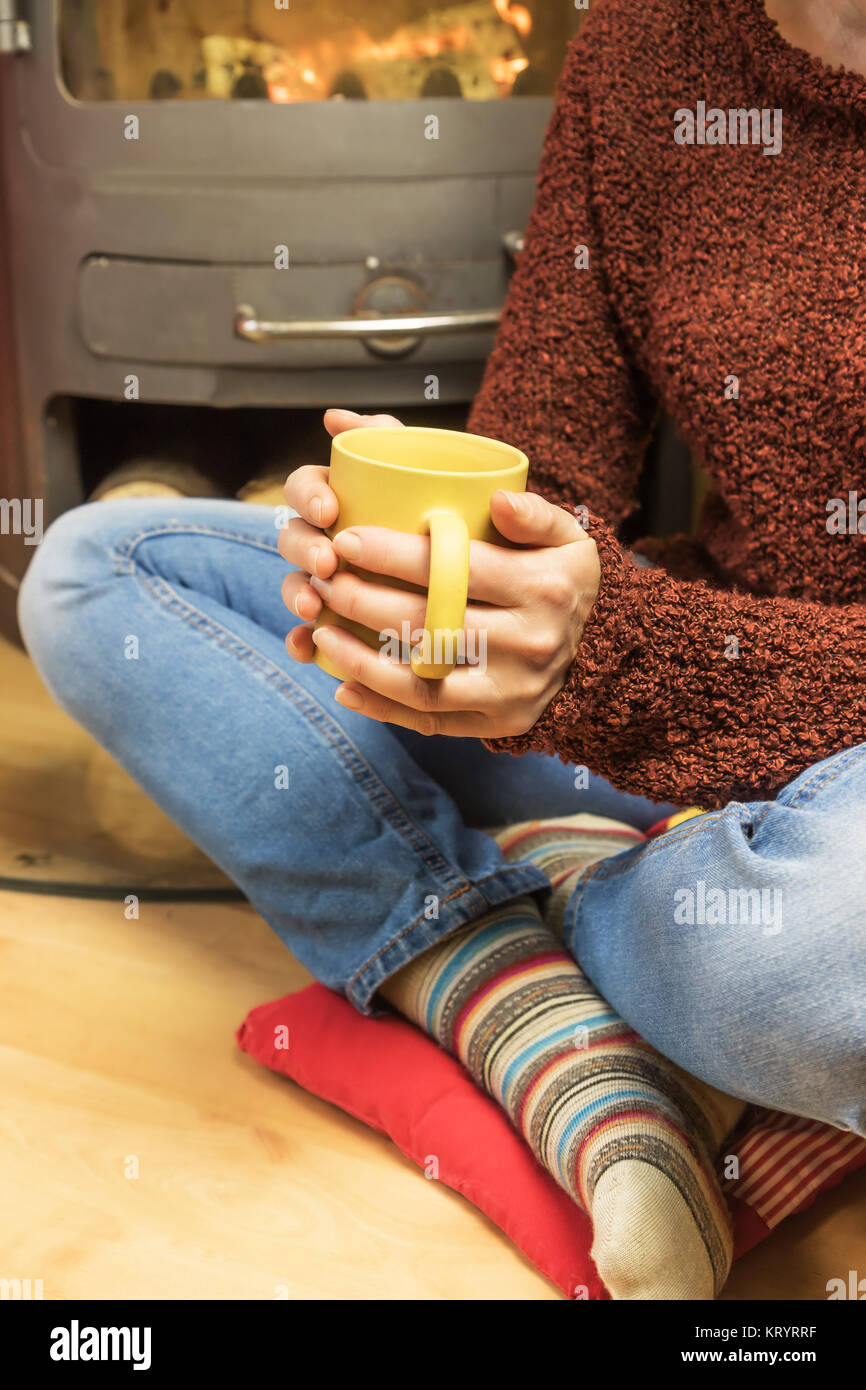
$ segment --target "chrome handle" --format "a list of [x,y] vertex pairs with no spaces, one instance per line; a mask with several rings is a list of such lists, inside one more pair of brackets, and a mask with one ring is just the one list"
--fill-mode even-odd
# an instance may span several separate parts
[[432,315],[407,314],[391,317],[359,316],[341,319],[273,321],[260,320],[251,306],[241,304],[235,312],[235,334],[241,338],[256,342],[274,340],[318,338],[335,339],[406,337],[414,335],[432,335],[497,328],[501,315],[501,309],[489,309]]

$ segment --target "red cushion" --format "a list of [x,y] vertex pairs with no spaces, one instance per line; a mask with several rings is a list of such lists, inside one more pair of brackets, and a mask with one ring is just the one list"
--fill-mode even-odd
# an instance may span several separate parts
[[[465,1196],[501,1228],[543,1274],[571,1298],[608,1299],[590,1256],[592,1234],[589,1219],[542,1169],[498,1105],[477,1088],[463,1068],[415,1027],[396,1017],[364,1017],[340,995],[316,984],[252,1010],[236,1034],[240,1047],[265,1066],[289,1078],[387,1136],[422,1169],[436,1155],[439,1180]],[[741,1160],[738,1180],[725,1186],[734,1216],[736,1257],[763,1239],[781,1217],[810,1204],[818,1193],[866,1161],[866,1141],[826,1126],[765,1111],[758,1114],[734,1147]],[[276,1045],[287,1028],[288,1047]],[[813,1154],[811,1168],[802,1155]]]

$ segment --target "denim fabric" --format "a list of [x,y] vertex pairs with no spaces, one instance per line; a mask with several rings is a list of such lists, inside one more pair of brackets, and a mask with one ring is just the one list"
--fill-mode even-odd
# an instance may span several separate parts
[[815,765],[786,786],[774,801],[737,803],[685,822],[660,837],[591,867],[582,877],[567,908],[565,928],[568,947],[613,1007],[663,1053],[717,1087],[758,1103],[866,1133],[866,746],[859,745]]
[[[222,867],[313,975],[368,1012],[381,982],[428,946],[494,906],[529,891],[543,900],[548,881],[532,864],[504,865],[497,846],[481,827],[585,811],[612,816],[644,830],[676,808],[625,795],[593,776],[586,787],[557,758],[492,754],[473,740],[424,737],[373,722],[336,704],[332,677],[289,659],[283,639],[294,620],[279,597],[286,566],[277,551],[274,510],[226,501],[135,499],[89,504],[65,514],[49,528],[23,583],[18,613],[28,649],[56,700],[107,748],[179,826]],[[866,1132],[866,936],[863,905],[866,838],[866,748],[840,754],[794,781],[774,802],[730,805],[593,867],[582,879],[566,913],[567,945],[614,1007],[659,1050],[720,1088],[756,1101]]]
[[[505,865],[496,843],[479,828],[539,815],[590,809],[610,813],[617,794],[599,779],[577,792],[573,772],[554,758],[494,756],[476,740],[429,739],[374,723],[334,702],[335,681],[317,667],[296,664],[285,650],[285,634],[295,621],[279,597],[286,566],[276,548],[275,510],[227,501],[127,499],[89,504],[66,513],[50,527],[21,587],[19,617],[26,645],[55,699],[105,746],[179,826],[239,885],[259,912],[314,975],[367,1011],[381,981],[444,935],[525,891],[546,896],[548,881],[533,865]],[[645,825],[666,811],[631,797],[626,808]]]

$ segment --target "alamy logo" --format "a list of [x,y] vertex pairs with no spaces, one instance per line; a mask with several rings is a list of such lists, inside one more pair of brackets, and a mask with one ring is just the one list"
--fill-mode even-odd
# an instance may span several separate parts
[[862,1301],[866,1300],[866,1278],[861,1279],[856,1270],[849,1270],[847,1283],[842,1277],[828,1279],[826,1286],[828,1301],[837,1300],[849,1300]]
[[408,620],[403,620],[399,634],[396,629],[382,629],[378,634],[381,645],[380,652],[384,658],[399,663],[408,663],[413,651],[427,665],[450,662],[479,668],[482,672],[486,670],[487,644],[487,631],[473,629],[452,631],[435,629],[432,633],[420,628],[413,631]]
[[17,1278],[0,1278],[0,1300],[4,1301],[43,1300],[43,1279]]
[[866,534],[866,496],[860,497],[856,490],[849,490],[846,498],[831,498],[826,502],[827,519],[825,524],[828,534]]
[[674,924],[691,926],[743,925],[762,926],[764,935],[775,935],[782,930],[782,889],[761,889],[708,887],[705,880],[697,880],[695,888],[680,888],[674,892]]
[[779,155],[782,148],[782,110],[778,108],[751,109],[739,108],[724,110],[720,108],[708,108],[706,101],[698,101],[694,111],[688,108],[678,109],[674,115],[674,141],[680,145],[748,145],[763,146],[763,155]]
[[0,498],[0,534],[6,535],[10,534],[23,535],[25,545],[37,545],[41,543],[43,535],[43,498],[8,499]]
[[79,1321],[74,1318],[69,1327],[59,1326],[52,1329],[51,1336],[50,1357],[56,1361],[133,1361],[133,1370],[149,1370],[151,1365],[151,1327],[112,1327],[80,1326]]

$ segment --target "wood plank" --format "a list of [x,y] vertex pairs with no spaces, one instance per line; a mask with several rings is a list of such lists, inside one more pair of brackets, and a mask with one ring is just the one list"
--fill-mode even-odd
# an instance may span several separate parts
[[[240,1054],[232,1034],[250,1006],[302,985],[308,978],[249,906],[148,906],[139,922],[126,922],[118,905],[1,894],[0,939],[8,1004],[0,1021],[0,1219],[4,1232],[4,1275],[43,1279],[44,1298],[211,1298],[554,1299],[559,1295],[479,1212],[443,1186],[429,1181],[386,1140]],[[123,1176],[131,1155],[139,1161],[138,1179]]]
[[[453,1299],[556,1299],[558,1294],[481,1214],[442,1185],[430,1182],[388,1141],[257,1065],[237,1050],[233,1033],[250,1007],[306,984],[308,976],[248,904],[143,904],[138,922],[125,919],[120,890],[116,902],[0,893],[0,955],[3,963],[4,1007],[0,1015],[0,1226],[4,1230],[3,1277],[43,1278],[45,1298],[274,1298]],[[82,730],[52,704],[25,655],[7,645],[0,655],[0,868],[45,877],[57,873],[128,885],[130,873],[163,872],[181,882],[199,882],[210,864]],[[725,1298],[823,1300],[827,1281],[854,1268],[866,1276],[866,1173],[860,1173],[783,1226],[735,1268]],[[140,1177],[123,1176],[128,1155],[138,1156]]]

